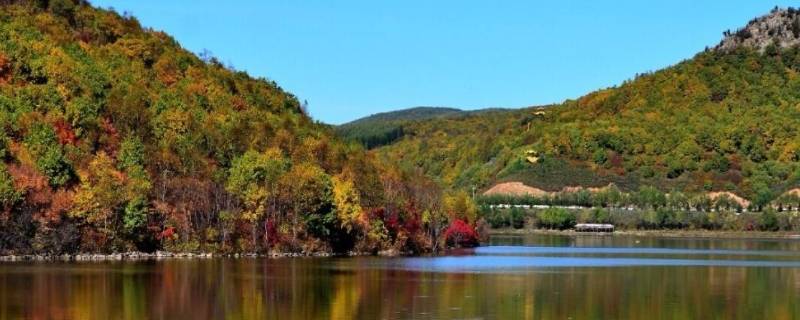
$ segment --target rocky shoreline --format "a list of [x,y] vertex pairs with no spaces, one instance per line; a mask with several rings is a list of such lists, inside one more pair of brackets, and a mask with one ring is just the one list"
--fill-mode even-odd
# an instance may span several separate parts
[[229,258],[235,259],[244,258],[288,258],[311,257],[337,257],[360,256],[380,256],[389,257],[405,255],[409,255],[412,253],[402,253],[391,249],[377,252],[377,254],[361,252],[336,253],[324,252],[306,252],[300,253],[280,252],[258,253],[202,253],[180,252],[158,251],[152,253],[140,252],[130,252],[105,254],[93,253],[66,254],[60,255],[37,254],[17,255],[0,255],[0,262],[54,262],[59,261],[63,262],[88,261],[133,261],[156,260],[179,259],[196,259]]
[[[75,254],[53,255],[40,254],[22,255],[6,255],[0,256],[0,262],[51,262],[60,261],[64,262],[97,261],[133,261],[156,260],[179,259],[200,259],[223,258],[279,258],[302,257],[331,257],[340,255],[325,252],[309,253],[234,253],[230,254],[210,253],[178,253],[163,251],[158,251],[153,253],[137,252],[114,253],[108,254],[87,253]],[[349,253],[344,256],[358,256],[364,254],[353,253]]]

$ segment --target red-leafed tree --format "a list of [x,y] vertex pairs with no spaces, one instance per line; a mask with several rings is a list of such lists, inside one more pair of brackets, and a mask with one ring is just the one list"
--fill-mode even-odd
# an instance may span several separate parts
[[463,220],[459,219],[455,219],[450,224],[444,233],[444,237],[448,246],[457,247],[473,247],[479,245],[479,236],[474,227],[470,225]]

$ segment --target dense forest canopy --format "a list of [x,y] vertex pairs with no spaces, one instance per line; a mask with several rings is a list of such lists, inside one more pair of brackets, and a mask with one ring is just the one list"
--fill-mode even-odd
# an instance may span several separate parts
[[335,131],[338,135],[347,140],[359,142],[367,148],[371,149],[390,144],[398,140],[404,136],[405,132],[403,128],[417,122],[427,121],[435,119],[443,119],[462,118],[470,115],[503,111],[504,109],[485,109],[470,111],[444,107],[416,107],[412,108],[375,114],[346,123],[335,127]]
[[654,186],[665,192],[676,190],[687,192],[731,191],[763,204],[797,186],[800,181],[800,134],[800,49],[797,45],[800,40],[800,16],[796,9],[776,9],[768,15],[754,20],[738,32],[725,32],[725,38],[719,46],[700,52],[694,57],[660,71],[642,74],[618,86],[593,92],[577,99],[540,109],[534,108],[452,118],[440,118],[409,123],[403,127],[404,137],[376,151],[379,156],[407,167],[418,167],[446,187],[463,190],[485,189],[501,181],[521,181],[553,192],[569,186],[604,186],[612,183],[624,190],[636,191],[643,186]]
[[143,28],[133,16],[93,7],[86,2],[69,0],[19,1],[0,1],[0,154],[0,253],[154,250],[247,252],[274,250],[299,252],[334,251],[375,252],[379,250],[428,251],[465,230],[447,229],[451,220],[476,224],[459,206],[440,206],[441,198],[466,199],[463,195],[443,195],[428,179],[414,171],[399,171],[364,152],[362,146],[337,139],[330,127],[315,122],[305,115],[297,98],[269,80],[252,78],[247,73],[226,68],[213,57],[191,54],[165,33]]

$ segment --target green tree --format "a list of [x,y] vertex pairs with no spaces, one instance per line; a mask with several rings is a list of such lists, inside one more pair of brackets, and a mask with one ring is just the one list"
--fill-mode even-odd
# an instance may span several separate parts
[[16,189],[12,178],[4,164],[0,164],[0,204],[3,208],[8,209],[12,206],[19,202],[22,198],[21,192]]
[[576,220],[576,216],[565,209],[561,208],[549,208],[541,211],[538,215],[538,225],[545,228],[550,229],[558,229],[562,230],[574,227]]
[[37,123],[31,127],[28,134],[25,139],[25,144],[35,159],[38,169],[49,178],[50,184],[55,187],[63,186],[72,180],[74,176],[74,172],[71,164],[65,157],[52,126],[42,123]]
[[[227,190],[241,199],[245,207],[243,218],[251,224],[251,233],[253,245],[257,245],[257,223],[262,220],[268,212],[273,216],[277,213],[276,201],[279,192],[278,187],[279,180],[286,172],[290,165],[289,160],[285,158],[279,149],[270,149],[261,153],[250,150],[233,160],[228,175],[226,186]],[[269,243],[269,232],[265,229],[265,242]]]
[[760,211],[774,199],[774,194],[768,186],[764,184],[757,184],[754,188],[755,197],[753,199],[752,203],[755,207],[757,211]]
[[770,208],[761,213],[759,217],[758,224],[760,230],[765,231],[776,231],[780,230],[778,218],[778,214],[776,213]]
[[641,208],[652,208],[656,209],[664,206],[667,204],[667,200],[665,194],[654,187],[648,186],[640,187],[635,196],[635,201],[637,205]]
[[147,211],[147,204],[143,198],[137,198],[128,202],[123,211],[123,225],[125,232],[129,235],[134,235],[138,232],[146,225],[148,216]]
[[311,234],[319,238],[326,237],[336,231],[338,219],[333,207],[332,180],[319,166],[304,162],[293,166],[282,178],[280,183],[283,201],[287,204],[291,213],[291,228],[293,238],[296,242],[298,232],[304,223]]
[[121,143],[119,152],[117,156],[117,163],[120,170],[125,170],[136,166],[143,167],[145,164],[145,147],[141,140],[135,136],[128,136]]

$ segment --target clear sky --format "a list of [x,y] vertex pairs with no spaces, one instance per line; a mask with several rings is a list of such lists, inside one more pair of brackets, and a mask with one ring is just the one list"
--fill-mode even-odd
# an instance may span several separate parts
[[718,43],[724,30],[742,27],[752,18],[766,13],[775,5],[788,6],[790,1],[698,0],[658,1],[551,0],[545,1],[425,0],[383,1],[313,0],[250,1],[170,0],[93,0],[92,4],[132,13],[144,26],[170,33],[186,48],[194,52],[210,51],[223,62],[256,76],[269,78],[307,102],[313,117],[324,122],[338,124],[374,113],[416,106],[444,106],[468,109],[491,107],[519,107],[557,102],[578,97],[593,90],[618,84],[638,73],[655,70],[674,64]]

